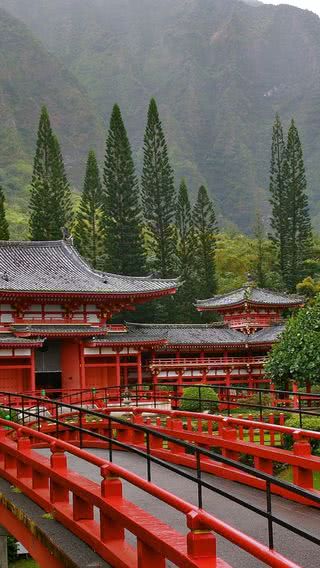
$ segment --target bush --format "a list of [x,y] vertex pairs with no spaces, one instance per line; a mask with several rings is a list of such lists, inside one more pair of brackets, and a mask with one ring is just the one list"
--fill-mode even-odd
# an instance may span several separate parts
[[199,388],[200,385],[194,385],[183,389],[183,394],[180,400],[180,404],[179,409],[185,411],[195,412],[199,412],[207,410],[211,411],[217,409],[219,400],[218,396],[214,389],[210,387],[203,387]]
[[16,539],[13,537],[9,536],[7,539],[8,560],[9,563],[16,561],[18,558],[18,547]]
[[[308,430],[312,430],[320,433],[320,417],[306,417],[302,416],[302,428]],[[286,421],[285,425],[292,428],[300,429],[300,420],[298,415],[293,416]],[[291,434],[283,434],[283,448],[291,450],[293,446],[293,438]],[[310,439],[311,445],[312,453],[318,453],[320,450],[320,440],[314,439]]]

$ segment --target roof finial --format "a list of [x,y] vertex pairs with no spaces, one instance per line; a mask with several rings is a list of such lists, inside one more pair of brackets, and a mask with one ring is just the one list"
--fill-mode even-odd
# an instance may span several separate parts
[[64,226],[64,227],[61,228],[62,236],[64,241],[68,244],[74,245],[73,244],[73,237],[68,228]]

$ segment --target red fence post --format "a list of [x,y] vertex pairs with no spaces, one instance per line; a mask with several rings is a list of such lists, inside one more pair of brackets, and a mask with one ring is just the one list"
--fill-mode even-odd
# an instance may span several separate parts
[[[223,440],[230,441],[236,441],[237,439],[237,430],[230,425],[228,423],[228,418],[225,418],[223,421],[222,436]],[[222,456],[233,460],[238,461],[240,457],[240,453],[229,449],[222,446]]]
[[[17,458],[17,479],[31,479],[32,475],[32,469],[30,464],[23,462],[23,458],[21,459]],[[29,438],[23,437],[18,437],[17,444],[17,448],[19,452],[29,453],[31,449],[31,443]],[[17,435],[19,436],[19,431]]]
[[[63,451],[58,448],[54,442],[50,447],[52,453],[50,459],[50,463],[52,470],[66,477],[67,475],[67,459]],[[59,482],[50,477],[50,501],[52,504],[57,503],[69,503],[69,492],[68,488],[63,485],[63,482]]]
[[[313,489],[313,472],[311,469],[307,469],[297,465],[293,465],[293,483],[305,489]],[[310,444],[308,440],[302,437],[302,432],[298,430],[293,432],[294,445],[293,443],[293,451],[294,455],[301,457],[307,457],[311,456],[311,448]]]
[[198,513],[196,511],[192,511],[187,514],[187,525],[190,531],[187,535],[187,546],[188,554],[195,559],[202,559],[201,568],[216,568],[217,557],[216,554],[216,536],[200,522]]
[[[122,503],[122,480],[112,474],[112,470],[108,464],[102,466],[100,470],[103,479],[101,483],[101,496],[107,500],[112,498],[113,504],[118,501],[120,506]],[[124,527],[117,521],[107,514],[106,510],[100,510],[100,537],[102,541],[106,543],[112,540],[124,540]]]
[[145,543],[139,539],[137,541],[137,550],[138,568],[165,568],[166,564],[166,560],[164,556],[157,551],[153,549]]

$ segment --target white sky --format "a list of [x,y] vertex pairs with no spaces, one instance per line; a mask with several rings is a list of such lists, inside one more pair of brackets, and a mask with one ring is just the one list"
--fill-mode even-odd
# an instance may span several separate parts
[[289,4],[303,9],[307,9],[312,11],[316,13],[320,16],[320,0],[262,0],[264,3],[269,4]]

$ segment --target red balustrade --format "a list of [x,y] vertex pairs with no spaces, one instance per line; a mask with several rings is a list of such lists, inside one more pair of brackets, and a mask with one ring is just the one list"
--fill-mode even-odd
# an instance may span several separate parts
[[[45,510],[53,514],[56,519],[95,550],[100,556],[117,568],[148,568],[152,565],[156,568],[164,568],[166,559],[183,568],[228,568],[227,564],[216,557],[216,540],[213,531],[249,553],[265,564],[277,568],[299,568],[298,565],[213,516],[163,489],[116,465],[43,433],[0,419],[0,425],[15,430],[16,439],[12,439],[7,430],[0,429],[0,475],[23,492]],[[183,515],[189,530],[187,536],[183,535],[123,497],[122,480],[126,481],[170,506]],[[69,469],[65,452],[87,461],[100,469],[101,480],[99,484]],[[47,458],[32,449],[33,440],[50,447],[51,457]],[[125,530],[137,536],[137,543],[134,547],[127,542]],[[94,507],[99,511],[99,521],[94,518]]]

